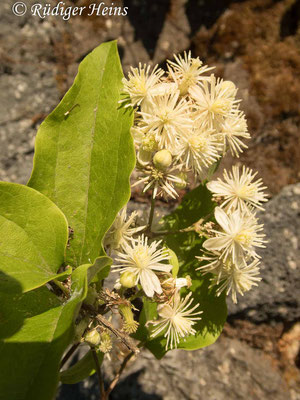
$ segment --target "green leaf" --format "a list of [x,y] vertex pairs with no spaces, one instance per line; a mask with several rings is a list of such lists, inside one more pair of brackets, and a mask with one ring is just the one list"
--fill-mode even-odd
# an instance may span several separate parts
[[50,114],[41,126],[37,135],[33,171],[28,185],[45,194],[64,212],[74,233],[67,254],[68,264],[75,266],[91,262],[101,253],[103,237],[115,218],[117,213],[129,199],[130,193],[129,176],[135,164],[134,146],[130,132],[133,116],[132,110],[126,109],[119,104],[123,75],[117,50],[117,43],[113,41],[101,45],[86,57],[80,65],[78,74],[73,85],[56,109]]
[[42,194],[37,191],[22,185],[4,182],[0,182],[0,287],[2,291],[7,279],[12,278],[18,282],[20,286],[20,291],[25,292],[34,289],[59,276],[57,272],[61,265],[64,263],[65,251],[68,239],[68,225],[65,217],[55,204]]
[[187,228],[198,221],[202,218],[207,217],[214,210],[215,204],[212,200],[212,196],[210,191],[207,188],[205,184],[202,184],[197,187],[191,191],[186,194],[183,198],[181,203],[175,210],[175,211],[163,218],[165,224],[164,228],[171,231],[175,231]]
[[[65,384],[75,384],[93,375],[96,371],[95,366],[95,362],[91,350],[89,350],[82,359],[81,359],[75,364],[60,374],[60,381]],[[100,366],[103,360],[104,354],[98,350],[95,350],[98,358]]]
[[17,285],[10,279],[9,284],[13,291],[1,292],[0,297],[1,308],[0,319],[0,336],[5,337],[10,335],[10,337],[0,342],[0,388],[0,400],[52,400],[54,396],[59,377],[59,367],[61,358],[68,345],[72,342],[74,334],[74,322],[81,303],[86,296],[89,281],[93,278],[93,274],[101,270],[111,260],[107,257],[98,258],[94,265],[84,265],[77,268],[72,275],[72,294],[69,300],[63,303],[45,287],[34,290],[24,294],[19,293]]

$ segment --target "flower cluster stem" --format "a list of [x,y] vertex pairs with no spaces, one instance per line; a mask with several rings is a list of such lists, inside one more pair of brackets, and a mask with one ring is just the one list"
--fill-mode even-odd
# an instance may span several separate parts
[[101,395],[100,400],[107,400],[108,398],[108,393],[105,392],[105,390],[103,378],[100,365],[99,362],[95,348],[91,347],[91,352],[95,363],[96,371],[98,379],[100,389],[100,393]]
[[150,232],[151,232],[152,225],[153,221],[155,206],[155,200],[154,191],[153,189],[151,200],[151,205],[149,217],[148,226],[147,230]]

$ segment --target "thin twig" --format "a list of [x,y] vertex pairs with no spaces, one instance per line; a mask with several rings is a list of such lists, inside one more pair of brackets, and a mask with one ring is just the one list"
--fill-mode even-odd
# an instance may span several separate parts
[[64,294],[68,297],[70,297],[70,292],[67,287],[64,286],[59,280],[55,279],[53,279],[52,281],[59,289],[60,287],[61,292],[62,290]]
[[79,347],[80,343],[79,342],[75,344],[69,349],[69,350],[63,358],[60,365],[60,370],[68,360],[76,350]]
[[112,333],[120,339],[129,350],[136,354],[140,353],[139,352],[139,350],[133,343],[133,342],[127,334],[123,332],[118,330],[105,318],[100,314],[99,313],[96,317],[97,321],[112,332]]
[[94,347],[91,347],[91,352],[95,363],[96,371],[98,378],[100,390],[101,396],[100,400],[105,400],[108,398],[105,391],[103,378],[102,375],[101,369],[97,355],[96,351]]
[[148,224],[147,230],[150,232],[151,232],[151,229],[153,221],[155,205],[155,200],[154,191],[153,189],[151,200],[151,205]]
[[119,370],[112,381],[111,382],[106,392],[107,397],[115,387],[119,380],[121,375],[125,368],[126,368],[127,364],[134,355],[136,353],[132,352],[125,357],[121,365]]

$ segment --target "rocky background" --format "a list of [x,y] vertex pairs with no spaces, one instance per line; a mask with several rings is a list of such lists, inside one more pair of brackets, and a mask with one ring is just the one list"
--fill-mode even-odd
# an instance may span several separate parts
[[[248,150],[239,161],[258,170],[269,189],[271,199],[262,217],[269,240],[268,248],[263,251],[262,282],[259,289],[251,291],[235,307],[229,302],[229,318],[222,335],[215,345],[195,352],[173,351],[159,362],[146,352],[130,366],[111,397],[112,399],[153,400],[189,399],[193,400],[250,399],[300,400],[299,351],[300,330],[299,283],[300,252],[299,248],[300,226],[300,157],[300,0],[134,0],[114,1],[114,5],[123,5],[129,7],[128,17],[89,17],[85,15],[67,21],[54,17],[42,20],[30,15],[15,17],[11,11],[13,0],[0,0],[0,179],[25,184],[30,175],[34,146],[34,138],[39,125],[59,101],[72,83],[77,71],[78,64],[92,49],[103,41],[118,38],[124,71],[141,61],[163,64],[175,52],[191,49],[194,56],[199,56],[205,63],[217,66],[215,74],[234,81],[239,88],[239,96],[243,99],[242,106],[247,116],[252,137]],[[88,400],[98,399],[97,382],[93,378],[81,385],[63,386],[57,399]],[[65,1],[66,5],[88,5],[90,0]],[[139,208],[141,199],[134,197],[134,207]],[[223,161],[225,167],[234,161],[229,157]],[[24,2],[29,6],[37,1],[29,0]],[[114,372],[108,369],[107,378]]]

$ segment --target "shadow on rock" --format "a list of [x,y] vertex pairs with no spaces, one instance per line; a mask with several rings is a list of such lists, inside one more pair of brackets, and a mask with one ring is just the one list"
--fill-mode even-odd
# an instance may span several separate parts
[[144,0],[124,0],[124,6],[129,8],[130,12],[128,13],[128,17],[135,30],[135,40],[141,40],[151,58],[154,54],[155,48],[164,24],[166,16],[169,10],[171,1],[169,0],[150,1]]
[[[141,369],[129,375],[124,379],[122,379],[111,394],[110,396],[110,400],[162,400],[161,396],[151,393],[145,393],[139,381],[139,376],[144,373],[144,369]],[[62,385],[59,394],[56,399],[59,400],[99,400],[99,388],[96,375],[93,375],[89,380],[73,385]]]

